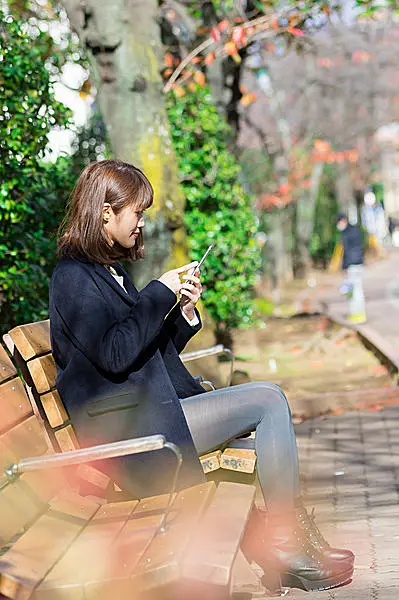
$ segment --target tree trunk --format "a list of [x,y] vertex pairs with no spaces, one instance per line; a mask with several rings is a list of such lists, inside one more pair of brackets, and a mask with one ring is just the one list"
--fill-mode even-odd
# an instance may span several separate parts
[[353,187],[347,164],[345,163],[337,165],[337,171],[336,188],[339,210],[347,215],[351,223],[356,224],[357,222],[357,208],[353,190]]
[[272,251],[272,270],[273,274],[272,278],[272,282],[274,297],[278,302],[279,296],[278,288],[281,284],[292,279],[293,270],[292,261],[292,227],[293,207],[289,205],[286,208],[270,213],[271,232],[270,233],[270,244]]
[[146,260],[135,264],[132,274],[136,284],[140,287],[154,276],[159,276],[167,267],[187,261],[185,238],[182,219],[184,208],[184,197],[178,181],[177,164],[169,133],[169,126],[163,98],[160,71],[162,52],[159,28],[157,22],[158,4],[156,0],[115,0],[108,2],[97,0],[63,0],[72,28],[77,32],[90,61],[100,110],[107,128],[114,156],[142,168],[154,187],[155,201],[146,226]]
[[295,217],[295,241],[295,248],[293,264],[294,278],[304,278],[310,265],[309,245],[313,229],[316,205],[317,198],[323,169],[323,163],[316,163],[313,167],[311,177],[311,184],[309,190],[303,190],[300,195],[296,206]]

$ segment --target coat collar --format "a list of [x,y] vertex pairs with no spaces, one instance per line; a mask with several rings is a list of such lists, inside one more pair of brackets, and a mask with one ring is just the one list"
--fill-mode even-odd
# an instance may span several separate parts
[[114,267],[118,274],[123,275],[124,279],[124,284],[126,288],[127,292],[121,286],[115,279],[105,266],[97,263],[92,263],[94,266],[95,272],[111,286],[126,302],[133,305],[136,301],[137,296],[138,292],[128,276],[126,272],[119,264],[115,264]]

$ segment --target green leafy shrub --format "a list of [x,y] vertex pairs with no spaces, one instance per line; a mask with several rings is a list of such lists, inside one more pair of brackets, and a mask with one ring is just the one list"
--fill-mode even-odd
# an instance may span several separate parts
[[341,238],[335,224],[335,218],[339,210],[338,203],[336,198],[335,185],[336,171],[334,166],[329,165],[325,165],[319,189],[316,205],[314,224],[309,249],[311,257],[315,266],[326,267],[332,256],[336,243]]
[[44,163],[42,159],[47,142],[47,136],[52,126],[65,126],[68,122],[69,111],[54,99],[51,82],[51,71],[56,68],[57,56],[49,57],[51,42],[46,33],[27,31],[26,25],[0,11],[0,94],[2,101],[0,108],[0,329],[4,331],[16,324],[47,317],[48,307],[48,283],[56,258],[55,233],[63,211],[66,199],[73,184],[73,175],[69,167],[69,159],[61,158],[54,164]]
[[216,245],[204,264],[203,273],[204,289],[203,302],[216,323],[216,334],[219,340],[223,339],[233,327],[249,325],[253,317],[253,288],[257,270],[260,266],[260,252],[255,240],[257,225],[251,198],[245,191],[240,180],[241,171],[236,159],[227,146],[231,130],[213,105],[209,90],[198,86],[195,90],[188,91],[183,97],[176,98],[172,93],[168,95],[167,102],[172,138],[178,158],[180,178],[187,201],[184,219],[187,231],[190,254],[197,261],[210,243]]

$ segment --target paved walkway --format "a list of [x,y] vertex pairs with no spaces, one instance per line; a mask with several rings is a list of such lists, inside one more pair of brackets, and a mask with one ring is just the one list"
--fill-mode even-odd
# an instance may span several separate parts
[[376,412],[354,412],[325,418],[321,417],[307,421],[296,427],[297,438],[299,450],[303,490],[308,508],[315,507],[318,525],[330,543],[350,548],[356,553],[354,578],[351,584],[331,591],[307,593],[292,589],[288,597],[296,599],[363,600],[398,600],[399,594],[399,406]]
[[[303,489],[308,507],[315,506],[318,524],[330,543],[351,548],[356,554],[354,579],[351,584],[331,591],[307,593],[297,590],[291,590],[288,597],[295,599],[344,600],[399,600],[399,406],[391,406],[379,411],[354,411],[334,416],[313,418],[296,427]],[[361,327],[390,353],[399,366],[399,250],[391,250],[387,259],[374,262],[366,267],[364,280],[367,305],[368,324]],[[342,276],[315,276],[319,283],[301,296],[312,300],[313,307],[321,307],[336,319],[345,319],[346,301],[339,295],[338,288]]]
[[[399,354],[399,249],[391,249],[386,259],[375,261],[365,266],[364,273],[364,286],[366,299],[367,323],[367,328],[370,328],[380,336]],[[315,278],[321,283],[308,291],[307,295],[313,302],[315,306],[323,306],[331,316],[341,319],[345,319],[347,308],[347,299],[339,294],[338,288],[343,278],[343,275],[322,275]]]

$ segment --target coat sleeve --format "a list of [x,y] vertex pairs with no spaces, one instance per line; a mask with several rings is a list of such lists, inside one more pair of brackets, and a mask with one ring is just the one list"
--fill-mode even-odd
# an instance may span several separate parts
[[199,320],[198,324],[194,326],[190,325],[184,318],[181,313],[180,304],[176,304],[176,305],[165,320],[164,329],[175,346],[178,353],[182,352],[189,340],[201,329],[202,325],[200,315],[197,309],[194,309]]
[[106,372],[117,374],[126,371],[157,336],[164,325],[165,317],[176,302],[176,295],[162,283],[156,280],[152,281],[139,293],[137,301],[126,318],[121,321],[116,321],[111,309],[91,275],[84,269],[78,267],[63,269],[54,273],[51,288],[53,299],[53,306],[61,318],[66,335],[86,356],[94,364]]

